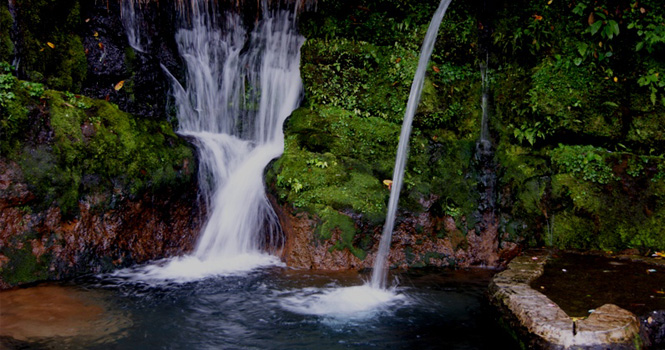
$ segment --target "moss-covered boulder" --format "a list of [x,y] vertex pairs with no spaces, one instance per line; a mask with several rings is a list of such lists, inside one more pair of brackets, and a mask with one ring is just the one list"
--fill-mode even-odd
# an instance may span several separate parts
[[0,75],[0,181],[0,220],[3,224],[0,239],[0,287],[53,278],[60,278],[83,272],[99,271],[181,252],[190,247],[199,224],[196,177],[196,160],[191,146],[175,134],[169,122],[137,118],[104,100],[97,100],[67,92],[45,90],[42,84],[22,81],[8,73]]

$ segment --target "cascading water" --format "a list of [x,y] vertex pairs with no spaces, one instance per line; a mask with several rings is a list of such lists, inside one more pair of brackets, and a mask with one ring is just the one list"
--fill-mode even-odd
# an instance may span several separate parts
[[430,23],[428,30],[421,49],[419,64],[413,80],[401,131],[393,176],[393,182],[391,190],[386,220],[383,230],[381,239],[373,267],[372,277],[370,283],[371,287],[385,289],[386,287],[386,273],[387,257],[390,246],[400,192],[403,182],[403,177],[407,158],[408,146],[412,123],[417,107],[419,103],[424,82],[425,74],[429,60],[433,50],[436,37],[442,20],[449,5],[452,0],[442,0]]
[[175,98],[178,106],[179,134],[193,136],[200,151],[202,193],[206,200],[211,214],[193,255],[203,260],[260,250],[261,231],[267,228],[270,238],[278,229],[277,219],[265,195],[263,180],[263,170],[268,163],[283,153],[282,123],[299,104],[302,89],[299,73],[299,51],[304,39],[295,32],[293,12],[280,11],[265,17],[251,34],[249,40],[249,49],[241,53],[247,37],[239,16],[228,13],[223,29],[213,27],[215,20],[204,11],[193,11],[192,28],[180,30],[176,36],[180,52],[187,66],[187,88],[175,87]]
[[137,5],[139,9],[146,4],[146,0],[121,0],[121,18],[127,37],[129,43],[132,48],[140,52],[144,52],[145,48],[150,44],[150,39],[142,32],[142,23],[144,23],[140,11],[137,11]]
[[487,64],[481,66],[482,92],[481,106],[482,112],[481,126],[479,142],[481,147],[484,149],[488,149],[491,145],[489,138],[489,111],[488,107],[489,93],[489,83],[487,74]]
[[223,14],[224,22],[220,24],[215,1],[193,0],[189,3],[181,2],[178,9],[185,25],[175,35],[180,54],[186,66],[186,82],[183,86],[172,76],[172,91],[175,101],[179,126],[178,133],[191,139],[199,151],[201,194],[208,207],[208,219],[192,255],[172,260],[161,266],[149,266],[143,269],[141,280],[173,280],[187,281],[211,275],[250,270],[256,267],[280,263],[279,259],[264,252],[265,245],[273,246],[280,243],[278,220],[265,194],[263,171],[270,161],[283,153],[284,139],[282,128],[284,120],[298,107],[302,94],[302,85],[299,71],[300,51],[304,38],[297,33],[295,23],[296,11],[269,11],[267,4],[263,4],[263,16],[249,35],[239,15],[232,13]]

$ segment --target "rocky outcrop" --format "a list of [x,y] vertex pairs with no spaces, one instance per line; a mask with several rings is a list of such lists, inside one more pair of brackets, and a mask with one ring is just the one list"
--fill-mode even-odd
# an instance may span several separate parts
[[146,192],[134,198],[119,196],[109,205],[97,206],[106,199],[99,197],[87,197],[79,202],[79,213],[73,217],[63,216],[59,208],[53,205],[40,212],[33,212],[29,205],[35,198],[22,179],[21,169],[13,162],[0,157],[0,289],[38,280],[59,279],[81,274],[108,271],[114,268],[180,254],[191,249],[200,229],[202,214],[197,199],[197,188],[195,182],[180,188],[166,188],[153,192]]
[[[498,266],[505,263],[519,252],[519,246],[506,241],[499,247],[496,231],[488,230],[478,235],[473,230],[464,235],[456,226],[452,217],[436,218],[425,212],[418,215],[405,214],[397,223],[392,238],[391,248],[386,261],[389,268],[406,269],[412,267],[437,266],[439,267]],[[369,238],[371,242],[365,251],[367,255],[359,257],[347,248],[339,249],[339,244],[342,240],[340,228],[335,228],[330,239],[322,239],[317,236],[316,229],[320,220],[303,211],[295,212],[286,205],[280,205],[273,199],[273,204],[279,217],[282,228],[286,237],[286,242],[281,254],[282,258],[288,266],[296,268],[325,270],[372,269],[383,227],[364,224],[361,217],[355,217],[355,225],[358,231],[367,230],[355,236]],[[446,235],[436,234],[444,230]]]
[[[654,330],[658,321],[657,317],[651,317],[651,321],[641,321],[647,326],[640,330],[641,323],[634,314],[613,304],[606,304],[596,309],[585,319],[571,318],[557,305],[546,296],[530,287],[529,283],[542,274],[547,260],[547,254],[531,252],[516,258],[508,265],[508,269],[496,275],[491,282],[489,289],[491,301],[502,313],[509,326],[516,331],[523,346],[529,348],[546,349],[636,349],[637,345],[648,346],[656,343],[655,337],[647,334],[658,333]],[[641,338],[640,333],[647,336]]]

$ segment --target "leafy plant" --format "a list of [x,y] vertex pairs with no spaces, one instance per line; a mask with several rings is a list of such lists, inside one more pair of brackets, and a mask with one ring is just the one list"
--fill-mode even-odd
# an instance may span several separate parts
[[[641,76],[638,80],[638,84],[644,87],[648,87],[650,92],[650,100],[655,106],[657,99],[657,95],[661,88],[665,88],[665,79],[662,79],[656,69],[650,69],[645,75]],[[665,96],[661,96],[661,103],[665,106]]]
[[559,145],[557,148],[551,151],[551,155],[552,163],[565,173],[569,173],[586,181],[601,184],[606,184],[616,179],[611,167],[605,160],[604,153],[607,152],[603,149],[594,147],[589,145],[583,146],[575,146]]

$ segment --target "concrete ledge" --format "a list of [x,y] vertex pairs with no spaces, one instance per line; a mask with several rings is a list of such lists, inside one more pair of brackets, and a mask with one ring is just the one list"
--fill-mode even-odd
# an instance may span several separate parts
[[500,310],[504,319],[525,347],[539,349],[632,349],[641,348],[642,340],[640,336],[640,322],[634,314],[615,305],[607,304],[598,308],[586,319],[574,320],[546,296],[530,287],[530,283],[543,273],[547,257],[546,253],[531,253],[515,258],[506,269],[495,276],[490,284],[489,289],[491,302]]

